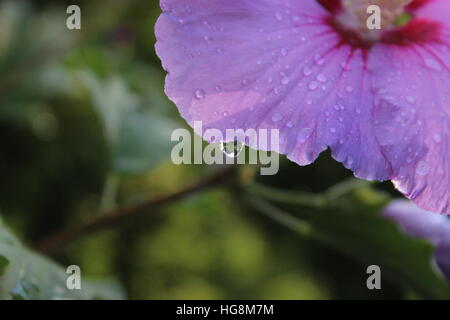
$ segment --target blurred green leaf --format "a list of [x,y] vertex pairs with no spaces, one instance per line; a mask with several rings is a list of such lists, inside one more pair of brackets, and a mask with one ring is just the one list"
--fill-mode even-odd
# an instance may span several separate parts
[[119,173],[132,173],[145,172],[158,164],[162,160],[170,155],[171,143],[170,137],[172,132],[176,127],[173,121],[153,110],[144,107],[138,96],[133,94],[122,79],[118,77],[110,77],[103,82],[88,72],[81,72],[81,78],[91,95],[94,105],[97,109],[104,124],[106,137],[110,145],[113,161],[113,170]]
[[[247,188],[251,205],[267,215],[304,236],[312,238],[326,245],[347,255],[353,259],[368,266],[374,264],[380,266],[382,273],[404,288],[414,290],[419,296],[429,299],[450,299],[450,290],[449,286],[436,270],[433,264],[434,246],[428,242],[408,236],[394,223],[382,217],[379,213],[388,200],[385,195],[370,188],[369,184],[355,184],[355,188],[351,188],[348,183],[341,189],[347,192],[336,193],[338,187],[334,187],[323,197],[330,200],[319,208],[313,200],[308,209],[308,196],[302,193],[290,192],[260,186]],[[336,194],[340,194],[340,198],[336,198]]]
[[62,299],[81,299],[85,300],[96,299],[122,299],[123,295],[120,286],[114,282],[82,281],[81,290],[70,290],[66,288],[66,283],[68,275],[62,266],[39,254],[33,252],[24,247],[5,227],[0,220],[0,300],[7,299],[33,300]]

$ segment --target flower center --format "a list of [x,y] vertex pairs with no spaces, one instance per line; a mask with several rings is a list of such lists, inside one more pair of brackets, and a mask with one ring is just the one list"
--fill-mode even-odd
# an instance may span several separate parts
[[[405,12],[405,7],[410,4],[413,0],[342,0],[342,9],[338,14],[335,21],[340,24],[343,28],[351,30],[355,32],[363,39],[367,41],[374,41],[379,40],[383,31],[388,31],[398,26],[398,24],[404,22],[402,19]],[[380,22],[379,28],[374,28],[373,23],[377,21]],[[368,13],[368,8],[373,5],[377,6],[374,11],[370,10]]]

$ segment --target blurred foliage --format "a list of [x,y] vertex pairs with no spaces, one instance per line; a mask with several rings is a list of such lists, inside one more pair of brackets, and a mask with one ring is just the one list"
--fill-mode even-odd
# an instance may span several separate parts
[[[448,298],[448,287],[431,267],[432,247],[427,243],[406,237],[393,225],[378,216],[378,212],[395,193],[389,184],[354,184],[345,182],[352,174],[325,154],[313,165],[301,168],[282,157],[279,175],[267,177],[252,177],[252,166],[240,167],[247,183],[232,190],[207,191],[161,209],[136,221],[88,236],[63,248],[53,257],[60,265],[26,249],[0,225],[0,298],[63,298],[60,288],[64,266],[78,264],[86,277],[118,279],[130,299],[387,299],[411,297]],[[0,205],[4,222],[26,243],[32,243],[56,230],[85,222],[104,210],[171,193],[190,184],[218,168],[192,165],[176,166],[170,162],[170,134],[173,128],[186,126],[175,108],[164,95],[163,84],[165,75],[154,52],[153,26],[160,12],[157,0],[73,1],[28,1],[12,0],[0,2]],[[383,269],[383,290],[368,291],[366,287],[366,267],[377,263]],[[68,31],[65,24],[67,5],[75,3],[82,7],[82,31]],[[73,298],[120,297],[120,289],[109,287],[99,296],[90,289]],[[27,268],[21,273],[19,255],[27,256]],[[18,284],[27,291],[25,296],[13,295]],[[105,288],[101,285],[86,286],[93,289]],[[13,248],[6,240],[12,238]]]
[[51,299],[55,300],[70,299],[121,299],[123,294],[119,286],[113,282],[86,282],[83,278],[81,285],[82,290],[69,290],[66,285],[68,275],[64,269],[43,256],[33,253],[22,246],[18,241],[3,225],[0,220],[0,299],[14,299],[18,300],[41,299]]

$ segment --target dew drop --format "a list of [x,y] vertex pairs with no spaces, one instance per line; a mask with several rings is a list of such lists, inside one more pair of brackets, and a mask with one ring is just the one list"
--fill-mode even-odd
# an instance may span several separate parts
[[316,81],[312,81],[311,83],[310,81],[309,88],[312,92],[313,91],[317,89],[319,85]]
[[205,98],[205,93],[203,89],[197,89],[194,93],[194,95],[197,100],[201,100],[201,99]]
[[221,150],[227,157],[234,158],[238,157],[244,148],[244,143],[236,141],[228,142],[221,141]]
[[305,143],[311,134],[312,131],[311,128],[303,128],[299,133],[297,137],[297,141],[300,143]]
[[278,122],[282,120],[283,118],[284,117],[280,114],[278,113],[274,113],[276,114],[273,114],[272,119],[273,122]]
[[310,68],[307,66],[306,65],[303,69],[303,72],[305,76],[308,76],[312,74],[312,72],[311,68]]
[[321,74],[319,74],[316,79],[321,82],[325,82],[327,81],[327,77],[325,75]]
[[441,71],[442,69],[441,65],[436,60],[432,59],[425,59],[425,63],[427,67],[433,70],[437,71]]
[[409,104],[414,104],[416,101],[416,99],[412,96],[407,96],[406,99]]
[[433,138],[436,143],[441,143],[442,141],[442,136],[439,134],[435,134],[434,133]]
[[428,174],[430,169],[428,163],[422,160],[417,164],[416,171],[416,173],[419,175],[423,176]]

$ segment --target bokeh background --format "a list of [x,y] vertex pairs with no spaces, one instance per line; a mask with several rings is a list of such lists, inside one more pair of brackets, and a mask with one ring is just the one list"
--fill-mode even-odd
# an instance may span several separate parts
[[[44,1],[0,1],[0,209],[3,225],[0,230],[4,234],[14,233],[17,240],[30,247],[56,231],[86,223],[105,212],[176,192],[222,169],[220,166],[174,165],[170,159],[171,143],[170,136],[173,129],[187,127],[176,108],[164,95],[164,72],[154,50],[154,24],[160,12],[158,0]],[[397,194],[389,183],[370,184],[357,181],[351,173],[325,153],[311,166],[301,167],[281,157],[280,172],[275,176],[259,177],[257,166],[238,166],[232,183],[202,191],[154,210],[65,244],[57,245],[45,254],[62,267],[73,264],[80,265],[83,277],[116,282],[106,291],[130,299],[393,299],[446,297],[448,287],[431,265],[432,247],[425,242],[407,237],[393,224],[380,217],[378,212]],[[62,289],[41,289],[61,284],[61,279],[40,278],[33,257],[28,260],[28,266],[19,272],[11,250],[2,252],[2,237],[0,233],[0,298],[53,298]],[[82,31],[69,31],[66,27],[66,9],[69,4],[79,4],[82,11]],[[382,290],[368,290],[366,267],[377,263],[382,269]]]

